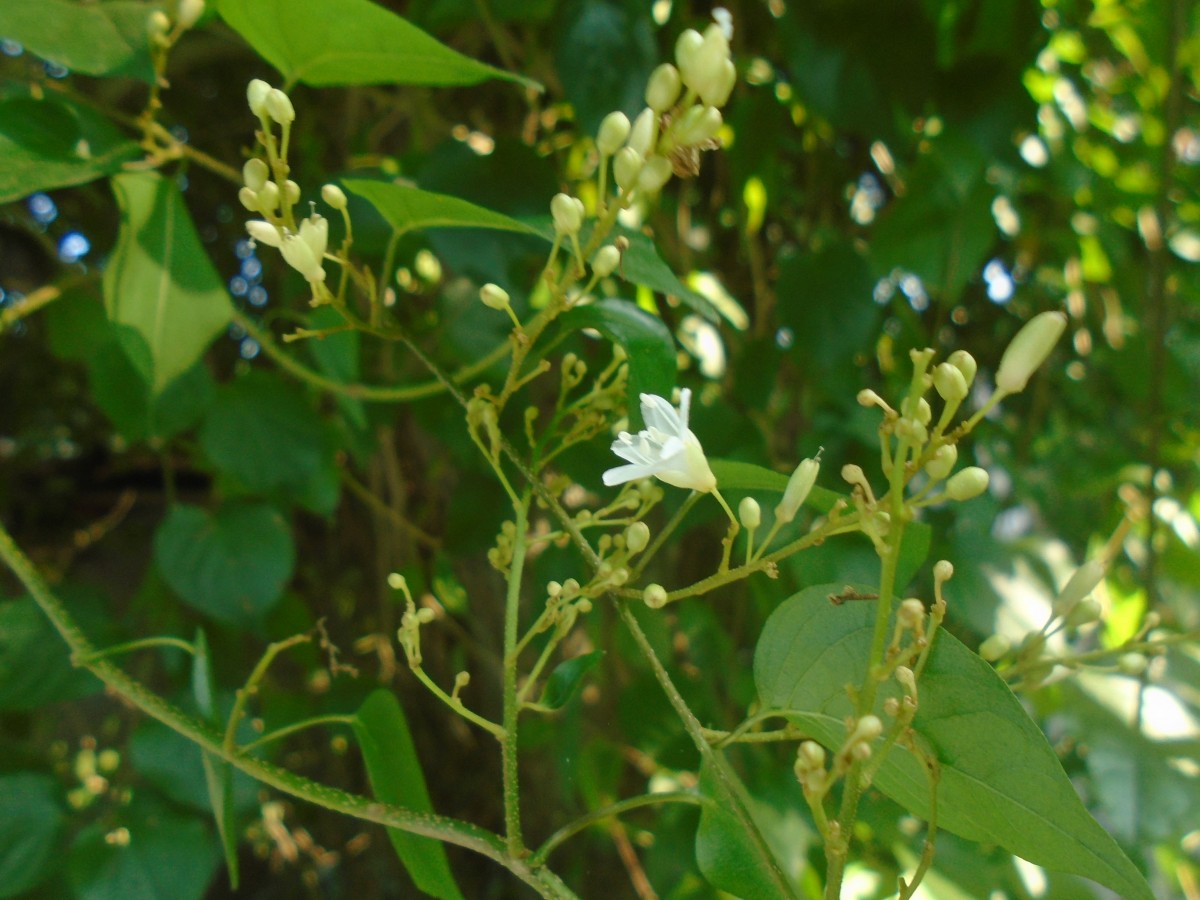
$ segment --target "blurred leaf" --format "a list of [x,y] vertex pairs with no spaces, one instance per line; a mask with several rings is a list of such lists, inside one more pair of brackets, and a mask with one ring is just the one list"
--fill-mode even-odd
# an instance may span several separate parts
[[781,262],[776,289],[779,321],[792,330],[794,343],[790,351],[801,368],[818,373],[853,364],[855,355],[868,348],[881,310],[873,297],[874,280],[867,262],[849,243],[838,242],[829,245],[816,252],[788,257]]
[[[404,713],[394,695],[386,690],[375,690],[362,704],[355,716],[354,731],[363,754],[374,796],[380,800],[417,812],[432,812],[432,807],[420,762],[415,750]],[[398,856],[419,889],[441,900],[462,900],[462,895],[450,870],[443,845],[436,840],[395,829],[388,829],[388,835]]]
[[0,711],[11,712],[32,711],[51,703],[80,698],[99,691],[101,684],[91,673],[71,665],[68,651],[58,635],[32,599],[0,601]]
[[229,503],[212,513],[198,507],[181,504],[173,507],[154,536],[155,560],[168,584],[193,608],[224,622],[246,623],[259,617],[275,605],[292,573],[295,557],[291,533],[286,522],[275,508],[266,504]]
[[495,77],[533,86],[537,82],[474,60],[448,47],[399,16],[367,0],[324,0],[320,3],[295,4],[289,0],[220,0],[218,12],[260,55],[280,71],[288,84],[299,82],[314,86],[382,84],[437,85],[472,85]]
[[[80,832],[72,846],[66,861],[67,874],[74,890],[73,897],[84,900],[200,900],[204,895],[218,857],[212,834],[200,819],[179,814],[160,802],[136,794],[132,805],[115,807],[109,818],[90,825]],[[128,841],[114,841],[109,838],[119,827],[128,830]]]
[[[0,100],[0,205],[44,190],[82,184],[119,171],[125,163],[141,157],[142,152],[136,143],[129,140],[105,118],[88,108],[56,96],[48,96],[38,99],[23,96]],[[7,34],[2,26],[5,6],[0,3],[0,34]]]
[[[361,337],[359,332],[351,330],[330,334],[320,339],[306,341],[305,346],[323,373],[342,383],[357,383],[361,377]],[[361,400],[339,394],[335,400],[348,421],[357,428],[364,429],[367,423],[365,407]],[[329,305],[317,309],[309,317],[308,327],[314,329],[334,328],[344,323],[344,317]]]
[[59,798],[61,789],[56,779],[39,773],[19,772],[0,776],[0,898],[16,897],[35,887],[56,869],[59,861],[56,854],[65,818]]
[[154,76],[149,54],[147,23],[151,12],[163,4],[117,0],[95,3],[84,3],[71,0],[6,0],[0,6],[0,34],[19,43],[35,54],[73,70],[90,75],[131,75],[150,82]]
[[122,216],[118,241],[105,274],[104,291],[109,320],[128,327],[143,341],[139,347],[119,335],[127,352],[154,396],[160,395],[170,382],[196,363],[210,343],[229,323],[232,310],[230,300],[202,245],[176,184],[154,173],[120,174],[111,180]]
[[372,203],[398,233],[431,228],[462,227],[477,227],[531,234],[535,233],[531,226],[458,198],[391,182],[360,179],[344,179],[343,183],[347,189]]
[[594,136],[602,118],[614,109],[624,111],[631,119],[645,106],[643,95],[648,77],[659,60],[647,7],[641,4],[625,4],[608,0],[576,0],[567,5],[555,55],[556,69],[581,131]]
[[604,651],[596,650],[564,661],[555,668],[548,678],[539,703],[552,710],[560,709],[571,699],[580,688],[587,673],[596,666],[604,655]]
[[[920,682],[920,703],[913,728],[942,766],[938,792],[938,826],[970,840],[996,843],[1037,865],[1087,876],[1129,898],[1153,899],[1145,879],[1082,805],[1051,746],[995,671],[945,630],[940,630]],[[838,747],[845,738],[844,717],[853,711],[844,685],[866,669],[876,608],[870,603],[831,604],[827,597],[843,588],[836,583],[810,587],[789,599],[769,618],[755,652],[755,678],[764,707],[789,711],[789,716],[827,747]],[[923,765],[911,752],[898,747],[891,752],[874,780],[875,786],[921,819],[929,816],[929,786]],[[880,701],[896,692],[894,684],[882,689]]]
[[[238,835],[236,828],[236,813],[234,808],[233,769],[228,762],[204,750],[200,752],[209,809],[214,817],[231,887],[236,892],[239,882],[239,869],[237,853]],[[220,723],[215,703],[215,689],[207,639],[203,630],[198,628],[193,642],[192,693],[202,719],[212,725],[219,727]]]
[[644,311],[629,301],[609,298],[569,310],[558,319],[561,328],[568,332],[589,328],[594,329],[624,349],[628,358],[629,378],[627,395],[630,421],[636,427],[641,427],[640,394],[647,393],[670,398],[675,383],[676,355],[673,337],[662,320]]
[[214,404],[203,421],[199,437],[201,447],[215,466],[250,491],[265,492],[280,488],[299,489],[317,472],[328,455],[321,421],[302,390],[273,372],[255,370],[220,387]]

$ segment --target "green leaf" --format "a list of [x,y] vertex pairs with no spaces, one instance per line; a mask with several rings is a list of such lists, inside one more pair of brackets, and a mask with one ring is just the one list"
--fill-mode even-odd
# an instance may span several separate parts
[[723,315],[708,298],[689,287],[680,280],[673,269],[663,260],[653,239],[640,231],[619,227],[614,229],[613,236],[622,235],[629,241],[629,246],[623,254],[618,273],[627,281],[676,298],[683,304],[713,322],[719,322]]
[[539,233],[527,224],[458,198],[392,182],[364,179],[346,179],[342,182],[348,190],[370,202],[398,233],[431,228],[475,227],[534,234]]
[[35,710],[50,703],[79,698],[96,692],[102,685],[91,673],[72,666],[67,649],[32,599],[0,602],[0,711],[22,712]]
[[670,398],[675,383],[676,367],[675,343],[669,330],[661,320],[628,301],[619,299],[606,299],[573,309],[559,317],[560,328],[568,332],[589,328],[598,331],[611,341],[621,346],[627,354],[629,367],[628,406],[631,422],[640,427],[640,394],[648,393]]
[[[374,796],[385,802],[395,804],[417,812],[432,812],[432,807],[422,770],[402,708],[392,693],[384,690],[377,690],[370,694],[356,713],[353,728],[363,754]],[[395,829],[388,829],[389,837],[398,856],[419,889],[441,900],[462,900],[462,895],[450,870],[443,845],[436,840]]]
[[[46,96],[39,99],[31,97],[13,97],[0,101],[0,205],[40,191],[82,184],[119,171],[125,163],[139,158],[143,153],[136,143],[128,139],[104,117],[86,107],[57,96]],[[0,3],[0,19],[5,6]]]
[[[940,762],[941,774],[937,796],[938,826],[972,841],[994,843],[1040,866],[1090,877],[1128,899],[1153,897],[1142,875],[1082,805],[1047,739],[993,669],[945,630],[939,631],[920,684],[920,704],[913,726],[919,739]],[[769,618],[755,652],[755,679],[764,709],[781,710],[827,747],[837,747],[845,737],[844,717],[852,711],[845,687],[860,680],[867,664],[876,609],[871,603],[830,604],[827,596],[842,589],[840,582],[811,587],[790,598]],[[892,750],[873,784],[918,817],[929,817],[928,779],[919,760],[906,749]]]
[[60,788],[56,779],[39,773],[18,772],[0,776],[0,898],[16,897],[33,888],[57,868],[56,854],[65,817],[59,801]]
[[235,479],[247,490],[265,492],[280,488],[299,488],[317,472],[326,456],[321,421],[301,389],[271,372],[255,370],[220,387],[216,401],[203,421],[200,432],[200,443],[206,455],[221,472]]
[[560,709],[573,697],[580,687],[587,673],[596,666],[604,655],[604,651],[596,650],[564,661],[557,666],[548,678],[539,702],[543,706],[553,710]]
[[74,0],[5,0],[0,6],[0,34],[17,41],[34,54],[78,72],[93,75],[131,75],[150,82],[154,76],[149,54],[147,23],[151,11],[160,8],[161,4],[119,0],[115,2],[85,3]]
[[[133,803],[129,807],[117,806],[104,818],[81,831],[70,850],[66,866],[74,898],[85,900],[202,900],[218,858],[212,835],[204,822],[193,816],[181,815],[145,792],[135,792]],[[119,828],[127,828],[129,841],[113,841],[107,837]]]
[[536,87],[536,82],[471,59],[446,46],[401,17],[367,0],[323,0],[319,3],[295,3],[290,0],[221,0],[218,9],[221,17],[263,57],[280,71],[288,84],[300,82],[313,86],[384,84],[439,85],[470,85],[494,78],[514,81]]
[[[239,869],[237,853],[238,838],[233,790],[233,771],[229,762],[203,750],[201,756],[208,802],[216,824],[231,888],[236,891],[239,883]],[[207,640],[203,629],[198,628],[193,643],[194,651],[192,673],[192,686],[193,696],[201,716],[208,724],[220,725],[215,704],[215,688]]]
[[154,396],[160,395],[170,382],[196,363],[210,343],[229,323],[232,311],[230,300],[200,241],[176,184],[154,173],[118,175],[111,180],[121,212],[121,226],[116,247],[104,277],[105,304],[110,321],[129,328],[120,334],[123,346]]
[[192,607],[219,620],[232,623],[245,623],[261,616],[274,606],[293,570],[295,553],[290,530],[278,510],[266,504],[232,503],[212,513],[201,508],[182,504],[174,507],[155,534],[155,560],[169,585]]

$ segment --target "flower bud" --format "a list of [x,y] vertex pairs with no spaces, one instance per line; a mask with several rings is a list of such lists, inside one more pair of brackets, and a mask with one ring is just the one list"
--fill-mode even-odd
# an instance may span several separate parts
[[719,65],[715,73],[702,87],[698,88],[698,93],[702,101],[706,104],[713,107],[721,107],[726,104],[736,83],[736,68],[731,60],[725,59]]
[[738,511],[738,517],[740,522],[743,527],[750,531],[757,529],[761,523],[761,508],[757,500],[748,496],[743,498],[739,504]]
[[955,474],[946,482],[945,493],[948,498],[955,501],[965,501],[981,495],[988,488],[989,478],[987,471],[979,467],[973,466],[964,469]]
[[290,179],[284,182],[284,191],[289,205],[294,205],[299,202],[301,192],[298,183]]
[[675,103],[679,96],[682,84],[678,70],[669,63],[663,63],[654,70],[648,80],[645,96],[646,103],[649,108],[660,114],[671,108]]
[[1012,642],[1002,634],[993,634],[980,645],[978,653],[980,657],[989,662],[993,662],[1007,655],[1012,650]]
[[256,192],[261,190],[266,184],[270,175],[267,165],[262,159],[256,157],[247,160],[243,167],[243,181],[249,189]]
[[597,147],[600,153],[605,156],[612,156],[621,148],[630,133],[631,127],[630,121],[624,113],[619,111],[610,112],[602,121],[597,135]]
[[341,211],[346,209],[348,202],[347,197],[340,187],[331,183],[327,183],[321,189],[321,194],[322,198],[326,204],[337,211]]
[[957,461],[958,454],[956,445],[948,444],[938,447],[924,467],[925,471],[930,478],[936,481],[944,479],[949,475]]
[[287,94],[278,89],[272,89],[266,94],[265,107],[268,115],[277,123],[282,125],[291,123],[295,118],[295,110]]
[[690,108],[672,127],[673,136],[678,145],[689,146],[700,144],[715,137],[724,123],[720,111],[714,107],[697,105]]
[[252,113],[260,118],[266,113],[266,99],[272,88],[268,83],[260,79],[254,79],[249,82],[247,89],[247,98],[249,107]]
[[643,157],[631,147],[626,146],[615,155],[613,162],[614,179],[621,191],[627,191],[635,185],[644,163]]
[[673,173],[673,169],[670,160],[662,156],[654,155],[646,159],[645,163],[638,176],[638,188],[646,193],[652,194],[662,189],[670,179]]
[[1120,656],[1117,661],[1117,666],[1120,672],[1127,675],[1134,676],[1139,676],[1146,670],[1148,663],[1146,656],[1140,653],[1134,652],[1130,652]]
[[933,372],[933,383],[940,397],[947,403],[959,403],[967,396],[968,390],[967,382],[961,370],[949,362],[945,362],[938,365]]
[[628,526],[625,532],[625,537],[626,547],[630,554],[636,554],[642,552],[648,545],[650,538],[650,531],[645,522],[637,521]]
[[1067,616],[1082,599],[1090,594],[1097,587],[1104,576],[1107,566],[1102,558],[1093,558],[1088,560],[1075,571],[1054,602],[1054,611],[1056,615]]
[[555,229],[560,234],[576,234],[582,226],[585,211],[581,201],[564,193],[558,193],[552,200],[550,206]]
[[1017,393],[1024,389],[1034,371],[1043,364],[1065,329],[1067,322],[1066,316],[1062,312],[1054,311],[1041,313],[1025,324],[1013,339],[1004,352],[995,379],[997,389],[1004,394]]
[[676,63],[681,74],[692,70],[699,52],[704,44],[704,38],[700,33],[692,29],[687,29],[678,36],[675,48]]
[[925,424],[917,418],[903,417],[896,422],[895,432],[896,436],[911,445],[921,447],[928,441],[928,432]]
[[801,743],[797,750],[797,760],[796,764],[797,770],[807,772],[824,768],[826,757],[825,749],[815,741],[807,740]]
[[775,509],[775,519],[786,524],[792,521],[814,486],[820,465],[819,455],[815,458],[807,458],[800,463],[794,471],[785,489],[783,498]]
[[480,298],[483,303],[490,308],[497,310],[504,310],[510,306],[510,296],[504,289],[493,283],[486,283],[480,289]]
[[968,388],[973,383],[977,369],[977,364],[973,356],[969,353],[963,350],[956,350],[948,357],[947,362],[951,365],[955,366],[962,374]]
[[659,609],[666,605],[668,597],[666,590],[661,584],[654,583],[645,588],[643,594],[643,601],[650,609]]
[[883,723],[876,715],[868,714],[858,720],[848,740],[850,744],[873,741],[881,735],[883,730]]
[[260,212],[258,196],[256,192],[244,186],[238,190],[238,200],[248,212]]
[[181,28],[188,29],[192,27],[199,19],[203,15],[205,8],[204,0],[179,0],[176,17]]
[[925,616],[925,606],[919,599],[909,598],[901,602],[897,610],[897,620],[903,628],[912,631],[917,630],[923,623]]
[[246,229],[252,240],[259,243],[274,247],[281,247],[282,237],[278,228],[268,222],[261,220],[251,220],[246,223]]
[[1065,621],[1068,628],[1076,629],[1100,620],[1102,611],[1099,601],[1092,597],[1084,597],[1072,608]]
[[325,272],[319,258],[315,255],[309,242],[299,235],[288,235],[282,239],[280,249],[285,261],[311,283],[321,282],[325,280]]
[[608,277],[617,267],[621,260],[621,253],[614,245],[610,244],[599,249],[592,260],[592,269],[594,274],[600,278]]
[[681,35],[676,47],[677,60],[683,83],[696,92],[706,105],[720,106],[727,100],[736,76],[736,70],[730,75],[729,70],[733,69],[729,56],[728,40],[719,26],[714,24],[707,28],[698,44],[694,37]]
[[657,136],[658,118],[652,109],[646,108],[638,116],[633,123],[631,132],[626,145],[632,149],[644,160],[652,151],[656,142]]
[[[155,10],[149,14],[147,22],[147,31],[152,40],[157,40],[164,37],[170,28],[170,18],[161,10]],[[165,43],[165,41],[160,41],[160,43]]]
[[938,561],[934,566],[933,570],[936,583],[940,584],[948,581],[954,576],[954,565],[948,560],[943,559]]
[[280,202],[280,193],[277,185],[273,182],[267,182],[257,193],[257,202],[259,209],[265,213],[271,213],[278,209]]

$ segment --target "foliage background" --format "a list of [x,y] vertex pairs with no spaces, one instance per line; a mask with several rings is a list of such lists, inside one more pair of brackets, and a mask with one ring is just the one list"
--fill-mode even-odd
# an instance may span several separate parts
[[[692,423],[709,454],[788,469],[823,446],[826,459],[872,466],[875,422],[853,399],[863,386],[893,397],[907,380],[907,350],[928,345],[969,350],[987,371],[1022,321],[1042,309],[1065,308],[1072,337],[1045,374],[978,434],[973,453],[994,475],[987,498],[934,516],[931,556],[955,561],[952,629],[970,645],[1006,627],[1112,531],[1127,505],[1144,516],[1106,582],[1104,626],[1080,637],[1085,646],[1119,643],[1149,609],[1184,632],[1200,627],[1198,222],[1197,23],[1194,3],[901,0],[889,2],[730,2],[741,81],[729,110],[728,149],[706,156],[700,178],[673,186],[649,221],[665,260],[700,294],[637,292],[686,343],[719,331],[727,366],[709,370],[681,351],[682,378],[701,398]],[[503,498],[477,460],[456,408],[438,395],[401,406],[319,395],[283,375],[239,325],[158,402],[153,400],[102,313],[99,278],[117,240],[117,214],[105,180],[34,195],[19,150],[38,147],[29,84],[133,118],[145,100],[144,62],[134,55],[127,78],[98,79],[60,69],[9,43],[0,62],[0,263],[0,511],[100,644],[205,629],[226,704],[267,643],[312,627],[319,618],[358,676],[330,677],[324,652],[304,647],[277,662],[255,705],[267,730],[307,716],[352,711],[381,682],[400,692],[438,811],[499,825],[499,763],[489,739],[446,717],[396,662],[392,640],[402,608],[386,577],[393,570],[455,602],[424,646],[428,669],[444,684],[469,663],[472,702],[490,713],[503,589],[483,559],[504,514]],[[544,95],[501,80],[463,88],[296,88],[295,176],[308,189],[332,175],[399,175],[516,217],[544,216],[551,194],[588,172],[591,133],[609,109],[637,112],[645,79],[681,29],[706,20],[708,5],[606,0],[420,0],[389,6],[459,51],[542,82]],[[71,669],[50,629],[10,585],[0,623],[0,896],[222,897],[226,890],[196,750],[97,691],[97,682]],[[1183,649],[1156,660],[1145,680],[1111,677],[1034,693],[1035,710],[1086,800],[1165,896],[1197,896],[1196,712],[1200,659]],[[609,610],[598,607],[579,646],[607,651],[580,697],[556,719],[526,725],[529,830],[536,834],[657,778],[685,785],[696,765],[690,746]],[[754,698],[748,658],[768,611],[802,585],[868,578],[874,558],[866,545],[804,553],[776,582],[745,585],[643,619],[701,719],[728,728]],[[396,248],[398,313],[447,367],[471,363],[503,338],[505,323],[477,307],[477,284],[499,282],[525,310],[544,247],[535,239],[469,229],[408,234]],[[280,800],[248,783],[238,786],[245,896],[409,896],[412,889],[378,829],[285,801],[280,828],[262,806]],[[238,166],[251,140],[244,84],[278,75],[220,20],[210,18],[172,53],[162,121],[196,149]],[[672,898],[712,896],[693,862],[694,811],[671,807],[587,832],[553,861],[590,896],[634,896],[637,868]],[[282,332],[304,311],[302,285],[272,258],[255,268],[231,185],[202,165],[172,165],[204,250],[252,320]],[[402,349],[344,335],[287,349],[336,381],[407,385],[427,377]],[[943,838],[936,896],[1028,895],[1009,857]],[[364,772],[347,728],[299,734],[273,750],[279,762],[323,781],[365,789]],[[812,840],[799,796],[784,756],[758,750],[742,759],[749,784],[802,856]],[[889,874],[920,851],[895,807],[877,796],[864,819],[870,867]],[[223,535],[220,582],[189,594],[183,561],[199,521]],[[190,673],[184,655],[157,650],[128,658],[130,670],[168,696],[185,698]],[[663,572],[704,574],[722,524],[705,510]],[[503,871],[451,850],[463,893],[471,897],[520,896]],[[597,491],[608,451],[602,439],[560,461],[584,489]],[[382,254],[388,229],[356,205],[356,253]],[[531,584],[574,574],[569,554],[550,549],[535,561]],[[53,283],[63,292],[37,314],[21,313],[20,300]],[[1085,897],[1083,882],[1051,876],[1046,897]],[[124,854],[104,840],[121,826],[138,837]],[[108,125],[83,122],[81,134],[103,147]]]

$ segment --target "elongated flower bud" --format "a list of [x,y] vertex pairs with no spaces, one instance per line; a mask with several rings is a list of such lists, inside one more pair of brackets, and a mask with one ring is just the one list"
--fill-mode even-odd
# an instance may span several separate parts
[[639,157],[646,158],[654,148],[657,136],[658,118],[652,109],[647,108],[642,111],[634,121],[630,135],[627,142],[627,146],[635,150]]
[[967,382],[961,370],[949,362],[939,364],[935,369],[932,376],[935,389],[943,400],[948,403],[959,403],[967,396],[968,390]]
[[483,303],[490,308],[497,310],[503,310],[510,306],[510,296],[504,289],[493,283],[486,283],[480,289],[480,298]]
[[965,350],[956,350],[948,357],[947,362],[959,369],[968,387],[973,383],[977,369],[977,364],[973,356]]
[[244,186],[238,190],[238,199],[245,209],[251,212],[260,212],[259,202],[257,193],[248,187]]
[[619,265],[622,255],[615,245],[609,244],[601,248],[592,259],[592,270],[597,277],[604,278],[610,275]]
[[271,89],[267,94],[265,100],[265,108],[268,115],[277,123],[282,125],[290,123],[295,120],[295,110],[287,94],[278,89]]
[[660,114],[671,108],[675,103],[679,96],[682,84],[678,70],[669,63],[663,63],[654,70],[648,80],[645,96],[645,102],[649,108]]
[[641,190],[652,194],[662,189],[671,178],[673,171],[670,160],[662,156],[655,155],[647,158],[638,178],[638,185]]
[[720,111],[714,107],[697,105],[690,108],[671,129],[676,143],[682,146],[696,145],[715,137],[723,123]]
[[624,535],[627,549],[631,555],[642,552],[648,545],[651,536],[649,528],[645,522],[638,521],[628,526]]
[[328,237],[328,220],[318,214],[314,215],[300,222],[299,235],[308,245],[318,263],[322,260],[327,249]]
[[564,193],[559,193],[551,200],[551,211],[555,229],[559,234],[576,234],[582,226],[585,212],[582,202]]
[[931,479],[936,481],[944,479],[949,475],[957,461],[958,455],[956,445],[948,444],[937,448],[930,459],[925,465],[925,470]]
[[246,186],[256,192],[262,189],[267,182],[270,174],[267,165],[261,158],[251,158],[243,165],[243,179]]
[[255,242],[275,247],[280,247],[282,242],[281,234],[275,226],[263,220],[251,220],[246,223],[246,231]]
[[965,501],[981,495],[988,488],[989,478],[987,471],[979,467],[972,466],[964,469],[955,474],[946,482],[945,493],[948,498],[955,501]]
[[340,187],[331,183],[327,183],[321,189],[321,196],[325,203],[337,211],[341,211],[346,209],[348,202],[347,197]]
[[979,656],[989,662],[993,662],[1008,654],[1012,648],[1012,643],[1008,638],[1000,634],[993,634],[982,643],[979,648]]
[[798,465],[790,478],[782,499],[775,509],[775,516],[777,520],[786,524],[792,521],[814,486],[820,465],[819,456],[815,458],[807,458]]
[[1087,596],[1097,587],[1104,576],[1107,566],[1104,559],[1097,557],[1088,560],[1075,571],[1054,602],[1054,613],[1059,616],[1067,616]]
[[261,79],[254,79],[249,82],[247,89],[247,97],[249,108],[254,115],[262,117],[266,111],[266,99],[272,88],[267,82]]
[[608,114],[602,121],[598,131],[597,142],[597,147],[600,153],[605,156],[612,156],[622,147],[631,130],[631,123],[625,114],[619,111],[615,111]]
[[1043,364],[1065,329],[1068,320],[1063,313],[1055,311],[1040,313],[1023,326],[1005,350],[995,380],[997,389],[1005,394],[1017,393],[1024,389],[1034,371]]
[[280,202],[280,194],[279,189],[275,182],[267,181],[257,193],[258,208],[264,212],[272,212],[279,208]]
[[627,146],[621,149],[613,159],[613,169],[614,179],[621,190],[626,191],[635,185],[644,163],[643,157],[632,148]]
[[745,497],[740,502],[738,508],[738,517],[741,525],[749,531],[757,529],[761,523],[761,509],[759,503],[752,497]]

